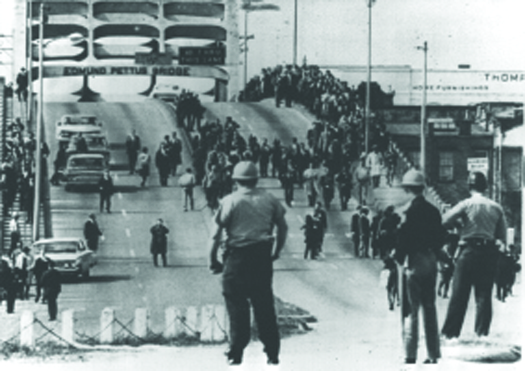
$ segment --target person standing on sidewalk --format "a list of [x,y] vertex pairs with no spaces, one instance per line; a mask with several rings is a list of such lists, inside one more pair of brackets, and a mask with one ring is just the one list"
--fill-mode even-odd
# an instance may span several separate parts
[[58,310],[57,305],[57,298],[61,291],[61,281],[62,281],[60,273],[55,269],[55,264],[51,259],[49,262],[49,268],[44,273],[42,277],[42,285],[44,292],[44,297],[47,301],[49,318],[50,321],[55,321],[56,319]]
[[[259,337],[264,345],[264,350],[267,355],[268,364],[279,364],[280,340],[274,304],[272,285],[273,268],[271,263],[278,258],[286,240],[288,227],[284,216],[286,209],[274,196],[256,187],[258,176],[255,164],[249,161],[241,161],[234,168],[232,178],[238,185],[238,189],[222,199],[214,218],[210,243],[210,268],[214,274],[223,272],[222,282],[223,292],[230,321],[230,347],[227,353],[228,363],[232,365],[241,364],[244,350],[251,338],[250,323],[250,302],[252,306],[259,333]],[[224,230],[226,233],[226,250],[224,256],[224,268],[217,256]],[[276,245],[274,249],[273,226],[277,227]]]
[[444,215],[444,224],[446,228],[454,228],[460,221],[460,250],[456,263],[453,279],[452,291],[446,318],[441,333],[447,338],[457,338],[460,334],[467,308],[471,290],[473,286],[476,303],[476,310],[475,331],[478,336],[485,336],[489,334],[492,316],[492,292],[499,253],[497,239],[506,245],[506,221],[504,212],[501,206],[483,195],[488,185],[485,175],[480,172],[474,172],[469,175],[468,181],[471,197],[460,202]]
[[422,308],[427,352],[427,358],[424,363],[436,363],[441,356],[436,307],[437,260],[439,252],[443,245],[446,234],[441,222],[441,216],[438,209],[427,201],[423,196],[425,181],[423,173],[412,168],[403,177],[401,185],[405,191],[412,199],[411,203],[406,212],[406,218],[399,231],[399,243],[394,254],[395,260],[403,267],[402,272],[403,285],[402,310],[403,321],[402,325],[405,353],[405,363],[410,364],[416,363],[419,334],[419,309]]
[[83,233],[84,231],[84,237],[87,243],[87,247],[91,250],[95,252],[98,250],[99,237],[103,235],[97,223],[95,214],[90,214],[88,219],[85,223]]
[[0,288],[4,288],[6,295],[7,307],[6,305],[7,314],[11,314],[14,313],[15,304],[16,298],[16,284],[14,272],[10,259],[6,256],[2,254],[0,261]]
[[[36,291],[35,303],[38,303],[40,299],[42,288],[42,277],[44,273],[49,267],[49,259],[45,256],[45,252],[43,247],[39,250],[39,254],[34,260],[30,270],[35,279]],[[43,298],[43,302],[45,302],[45,295]]]
[[106,210],[109,214],[111,211],[111,197],[114,192],[114,186],[112,178],[109,171],[105,171],[103,176],[100,180],[98,184],[99,188],[100,201],[99,205],[101,214],[103,212],[104,206],[106,206]]
[[156,224],[150,228],[151,238],[150,251],[153,257],[153,262],[155,267],[159,266],[158,265],[158,255],[161,255],[162,262],[164,267],[168,266],[167,265],[166,252],[167,254],[167,234],[169,233],[169,229],[164,225],[163,219],[159,218]]
[[184,204],[184,211],[188,211],[188,201],[190,206],[191,210],[194,210],[194,201],[193,190],[196,184],[196,179],[193,173],[192,174],[192,169],[188,167],[185,174],[182,175],[179,179],[179,185],[183,190],[182,196]]

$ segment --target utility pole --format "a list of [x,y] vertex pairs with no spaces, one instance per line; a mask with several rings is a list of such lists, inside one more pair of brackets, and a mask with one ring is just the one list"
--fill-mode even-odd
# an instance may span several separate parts
[[420,167],[422,172],[427,176],[426,171],[426,132],[427,134],[426,125],[426,115],[427,93],[427,54],[428,50],[427,43],[425,40],[423,47],[419,46],[416,48],[419,50],[423,50],[424,54],[423,82],[421,111],[420,144],[421,151],[420,154]]
[[43,108],[43,58],[44,60],[43,51],[44,47],[43,43],[44,37],[43,38],[44,26],[44,5],[43,1],[40,5],[39,39],[39,88],[37,113],[36,136],[35,172],[35,185],[34,206],[33,229],[33,241],[37,241],[39,237],[40,207],[42,176],[42,142]]
[[372,6],[375,0],[367,0],[368,12],[368,47],[367,70],[366,95],[365,112],[365,152],[368,153],[369,149],[369,137],[370,115],[370,102],[371,98],[370,93],[371,75],[371,71],[372,37]]
[[27,37],[26,36],[27,58],[26,66],[28,77],[28,88],[27,111],[26,117],[27,119],[27,125],[31,125],[32,121],[33,93],[33,80],[32,71],[33,55],[32,32],[32,4],[33,4],[32,0],[27,3],[28,8],[27,11],[26,23],[26,27]]
[[298,33],[298,0],[294,0],[294,27],[293,48],[293,66],[297,65],[297,53]]

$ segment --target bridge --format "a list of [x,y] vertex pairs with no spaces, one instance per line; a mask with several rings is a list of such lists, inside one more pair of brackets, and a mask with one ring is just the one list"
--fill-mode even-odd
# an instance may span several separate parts
[[[43,47],[43,78],[52,78],[84,75],[84,89],[88,90],[89,76],[141,75],[151,76],[150,86],[143,94],[150,93],[157,81],[157,76],[208,78],[215,79],[215,101],[225,101],[234,95],[238,87],[239,37],[237,26],[237,5],[235,0],[200,0],[184,1],[162,0],[155,1],[127,0],[52,0],[34,1],[17,0],[16,23],[28,25],[16,30],[14,43],[15,67],[16,71],[32,63],[32,79],[38,78],[38,67],[40,41]],[[44,20],[43,32],[40,36],[40,19]]]

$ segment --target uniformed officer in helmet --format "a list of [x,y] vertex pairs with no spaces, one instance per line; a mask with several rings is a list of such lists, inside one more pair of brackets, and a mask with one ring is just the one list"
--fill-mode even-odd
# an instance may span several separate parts
[[444,241],[445,231],[443,227],[439,210],[424,198],[425,180],[423,173],[412,168],[403,177],[401,185],[412,200],[406,212],[405,220],[399,230],[399,242],[394,255],[396,260],[403,266],[403,320],[403,328],[405,355],[405,363],[410,364],[416,363],[419,335],[419,308],[423,310],[423,320],[427,352],[428,356],[424,363],[436,364],[441,356],[436,306],[437,261],[439,257],[439,253]]
[[[284,217],[285,209],[274,196],[256,187],[258,176],[255,164],[249,161],[242,161],[235,166],[232,176],[238,187],[236,191],[223,198],[214,217],[214,226],[211,234],[210,269],[215,273],[223,272],[222,282],[223,292],[230,321],[230,347],[227,355],[229,364],[241,364],[243,352],[251,337],[250,324],[250,310],[249,303],[251,302],[260,338],[263,343],[269,364],[279,364],[280,341],[275,312],[272,285],[272,262],[278,258],[286,240],[288,227]],[[226,251],[223,258],[223,267],[217,256],[224,230],[226,234]],[[272,234],[276,226],[276,239]]]
[[498,253],[497,240],[506,243],[506,221],[504,212],[501,206],[483,195],[488,185],[485,175],[480,172],[474,172],[469,175],[468,182],[471,197],[460,202],[443,216],[444,227],[451,228],[459,222],[460,242],[460,252],[457,259],[453,280],[452,294],[450,300],[447,315],[441,333],[448,338],[455,338],[459,337],[466,312],[470,295],[471,288],[474,287],[476,306],[475,333],[479,336],[488,335],[492,317],[492,289],[494,282]]

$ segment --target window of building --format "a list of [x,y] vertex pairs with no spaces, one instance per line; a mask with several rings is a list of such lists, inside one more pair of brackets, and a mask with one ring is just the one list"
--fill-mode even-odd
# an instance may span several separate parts
[[439,152],[439,181],[452,181],[454,174],[454,169],[453,152]]

